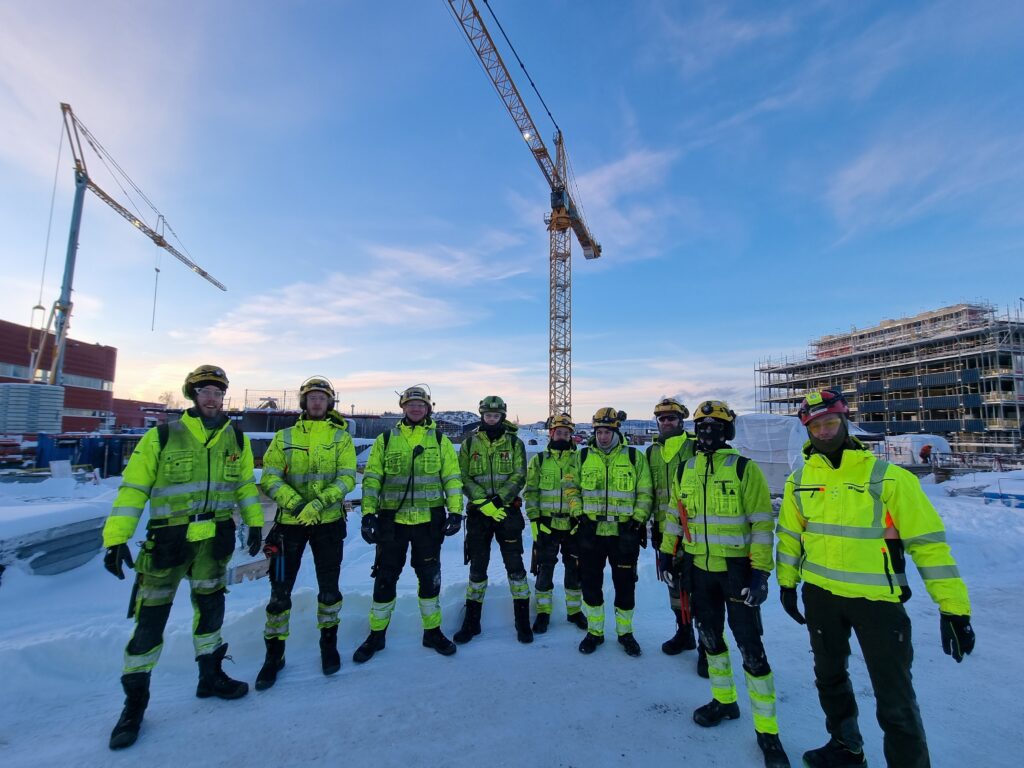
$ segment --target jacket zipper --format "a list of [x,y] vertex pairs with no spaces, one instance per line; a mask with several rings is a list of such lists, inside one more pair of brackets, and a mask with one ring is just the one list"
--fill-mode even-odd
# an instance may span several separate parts
[[710,549],[708,527],[707,484],[708,484],[709,470],[713,469],[713,453],[707,455],[703,488],[703,513],[705,518],[704,527],[706,558],[706,566],[705,570],[710,573]]

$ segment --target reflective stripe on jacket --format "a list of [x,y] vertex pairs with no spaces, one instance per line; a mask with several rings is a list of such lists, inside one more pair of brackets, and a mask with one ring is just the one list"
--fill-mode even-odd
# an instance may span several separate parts
[[690,434],[684,433],[664,440],[658,437],[647,450],[647,457],[652,478],[654,500],[653,505],[653,518],[661,531],[678,537],[683,534],[677,508],[672,499],[672,485],[676,476],[679,464],[694,456],[694,440]]
[[323,420],[312,420],[300,417],[294,426],[276,432],[264,456],[261,486],[265,493],[275,501],[282,512],[278,521],[284,524],[298,524],[297,514],[308,501],[318,499],[326,505],[319,515],[322,523],[334,522],[343,516],[343,498],[355,488],[356,468],[356,455],[352,439],[346,429],[347,423],[339,414],[333,413]]
[[[132,538],[146,503],[150,502],[150,519],[164,521],[166,525],[189,525],[188,540],[199,541],[213,537],[215,530],[214,521],[229,518],[237,505],[241,507],[243,520],[250,525],[262,525],[263,517],[253,476],[253,458],[249,439],[244,437],[241,451],[229,420],[209,431],[191,410],[182,415],[181,420],[169,424],[167,444],[161,449],[157,428],[150,429],[138,443],[122,475],[122,482],[103,532],[104,547],[124,543]],[[204,520],[192,521],[188,518],[203,514]]]
[[778,527],[778,575],[780,586],[795,586],[801,578],[839,596],[898,602],[900,581],[894,572],[884,538],[888,519],[896,528],[907,553],[912,557],[928,591],[942,612],[970,615],[968,594],[946,540],[943,523],[914,475],[900,467],[877,459],[870,451],[845,449],[839,468],[834,468],[826,457],[805,446],[806,463],[787,479]]
[[524,498],[528,518],[532,521],[550,518],[549,527],[553,530],[571,530],[573,526],[572,518],[578,515],[580,510],[579,453],[574,448],[567,450],[546,450],[531,459],[528,470]]
[[[737,472],[741,457],[734,448],[716,450],[711,456],[702,452],[688,459],[673,483],[673,502],[681,502],[686,510],[689,539],[683,542],[686,551],[694,555],[694,564],[706,571],[719,572],[726,570],[725,558],[749,557],[753,568],[771,573],[773,565],[773,539],[774,519],[767,482],[762,472],[755,462],[745,459],[742,477]],[[676,551],[678,538],[667,533],[662,538],[661,550],[670,553]]]
[[485,500],[495,495],[499,496],[504,504],[510,503],[522,490],[526,476],[526,451],[522,440],[516,435],[517,427],[506,421],[504,433],[494,442],[483,431],[474,431],[465,438],[458,453],[464,495],[472,501]]
[[463,509],[462,486],[457,455],[449,438],[437,432],[435,421],[429,420],[414,427],[402,421],[389,432],[387,442],[384,435],[378,436],[372,446],[364,472],[361,514],[375,514],[382,511],[395,511],[395,522],[409,525],[430,522],[432,509],[444,505],[450,513],[461,514]]
[[580,466],[580,484],[582,500],[582,515],[597,523],[596,532],[598,536],[617,536],[619,524],[633,520],[644,524],[650,516],[652,501],[652,490],[650,470],[643,452],[618,443],[607,453],[597,447],[592,439]]

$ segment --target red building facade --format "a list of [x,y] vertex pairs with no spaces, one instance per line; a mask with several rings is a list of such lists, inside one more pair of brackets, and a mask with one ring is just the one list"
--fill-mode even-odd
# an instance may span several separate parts
[[[64,382],[65,392],[62,428],[65,432],[92,431],[114,427],[113,384],[115,377],[117,352],[116,348],[98,344],[90,344],[69,338],[66,342],[64,361]],[[0,382],[27,382],[30,378],[30,342],[37,341],[40,331],[0,319]],[[51,333],[46,341],[41,368],[47,371],[52,367],[55,350],[55,336]]]

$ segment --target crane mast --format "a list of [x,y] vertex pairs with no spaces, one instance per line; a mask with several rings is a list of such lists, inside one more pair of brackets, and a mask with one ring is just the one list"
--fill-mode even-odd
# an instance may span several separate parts
[[571,363],[572,337],[571,308],[571,229],[579,242],[587,259],[600,258],[601,246],[593,238],[569,191],[567,184],[567,163],[561,130],[555,133],[555,159],[551,156],[520,94],[479,13],[473,0],[446,0],[523,139],[531,152],[551,190],[550,204],[551,212],[544,217],[549,233],[549,415],[571,414],[572,375]]
[[29,381],[36,381],[51,326],[54,330],[54,351],[48,379],[49,384],[63,384],[63,360],[72,305],[71,297],[78,245],[85,190],[89,189],[99,198],[147,236],[158,246],[166,250],[197,274],[223,291],[227,290],[224,285],[167,242],[163,236],[151,228],[101,188],[90,178],[81,145],[80,126],[89,140],[89,133],[81,124],[68,103],[61,103],[65,129],[74,159],[75,189],[64,271],[60,296],[54,303],[45,328],[41,330],[37,345],[31,348],[30,371]]

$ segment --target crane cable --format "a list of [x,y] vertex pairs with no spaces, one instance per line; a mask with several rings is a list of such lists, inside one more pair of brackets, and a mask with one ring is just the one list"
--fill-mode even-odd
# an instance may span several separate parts
[[547,115],[558,132],[561,133],[561,130],[554,118],[517,52],[505,32],[501,24],[490,5],[488,0],[483,0],[484,4],[487,8],[498,27],[502,35],[535,93],[543,106]]
[[58,152],[51,198],[48,224],[44,249],[44,254],[39,296],[36,308],[43,309],[42,303],[46,271],[48,259],[48,252],[51,235],[54,212],[55,200],[62,154],[64,128],[62,120],[61,124],[58,145]]

